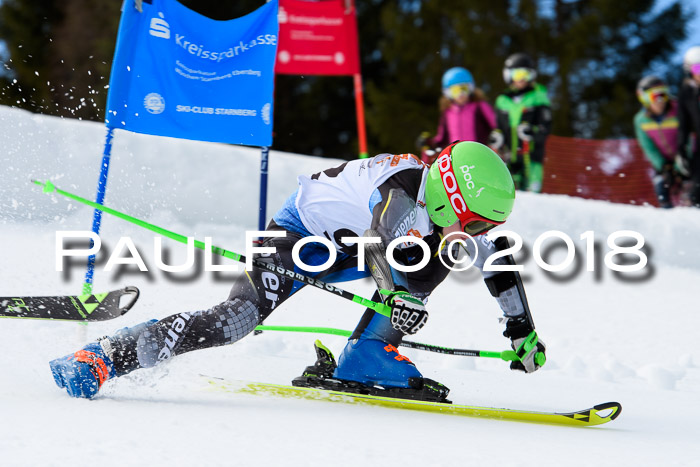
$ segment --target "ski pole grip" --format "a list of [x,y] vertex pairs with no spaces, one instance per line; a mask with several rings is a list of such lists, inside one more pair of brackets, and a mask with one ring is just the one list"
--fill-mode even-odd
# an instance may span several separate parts
[[381,303],[376,302],[356,295],[352,297],[352,301],[362,305],[373,310],[378,313],[383,315],[387,317],[391,317],[391,307]]
[[535,356],[535,362],[538,366],[542,367],[545,364],[546,360],[546,355],[542,352],[538,352]]
[[520,359],[515,351],[511,350],[506,350],[501,352],[500,353],[499,358],[500,358],[505,361],[520,361]]

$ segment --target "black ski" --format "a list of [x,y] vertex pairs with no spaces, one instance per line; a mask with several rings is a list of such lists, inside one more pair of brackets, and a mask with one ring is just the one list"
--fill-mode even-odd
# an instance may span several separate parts
[[426,378],[409,378],[409,387],[405,388],[386,388],[379,386],[369,386],[356,382],[337,379],[333,378],[310,376],[305,375],[295,378],[292,382],[292,386],[297,387],[310,388],[362,395],[389,397],[396,399],[402,399],[451,404],[451,401],[446,398],[450,390],[439,382]]
[[[0,317],[40,319],[78,321],[103,321],[116,318],[128,312],[139,297],[139,290],[131,285],[121,289],[103,293],[74,296],[36,296],[14,297],[0,297]],[[126,296],[127,302],[120,307],[120,300]]]

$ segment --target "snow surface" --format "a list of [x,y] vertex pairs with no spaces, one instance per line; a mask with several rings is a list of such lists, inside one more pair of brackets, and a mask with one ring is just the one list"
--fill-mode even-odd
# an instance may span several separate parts
[[[566,412],[609,401],[622,402],[622,416],[605,426],[583,429],[460,417],[312,401],[289,400],[211,392],[199,374],[286,384],[314,360],[312,341],[319,336],[337,355],[345,343],[341,337],[266,332],[230,346],[185,354],[155,369],[138,371],[106,384],[96,400],[73,400],[54,385],[47,361],[77,350],[89,340],[149,319],[210,307],[227,297],[232,274],[197,273],[169,275],[154,269],[153,234],[113,217],[103,216],[102,239],[112,249],[120,236],[131,236],[152,272],[119,274],[97,267],[95,291],[136,284],[143,293],[133,310],[117,320],[85,326],[72,323],[6,319],[0,321],[0,430],[0,465],[243,465],[247,466],[370,465],[433,466],[700,465],[697,422],[700,417],[700,352],[698,348],[698,312],[700,212],[687,207],[668,211],[557,196],[520,193],[507,228],[523,236],[527,250],[515,256],[524,261],[527,292],[540,337],[548,344],[548,365],[532,376],[509,371],[504,362],[403,349],[426,376],[446,383],[455,403]],[[52,180],[59,188],[93,199],[97,181],[105,131],[99,124],[40,116],[0,106],[0,227],[0,296],[75,294],[81,290],[84,270],[79,264],[59,273],[55,267],[55,231],[91,229],[92,210],[58,196],[44,194],[29,179]],[[244,254],[245,231],[257,229],[259,150],[117,132],[115,137],[105,204],[173,231],[201,239],[211,235],[215,244]],[[508,343],[497,320],[501,312],[475,273],[453,273],[430,299],[431,320],[414,340],[452,347],[504,350]],[[316,290],[303,290],[270,317],[266,324],[323,326],[353,329],[363,308]],[[594,230],[601,259],[607,251],[606,237],[617,230],[634,230],[644,234],[651,259],[643,274],[614,274],[600,262],[595,272],[585,271],[585,244],[579,236]],[[336,161],[271,151],[268,217],[295,188],[297,174],[311,173],[335,165]],[[533,241],[547,230],[560,230],[573,238],[581,268],[548,275],[537,268],[532,256]],[[367,279],[340,286],[369,298],[373,283]],[[185,246],[164,239],[176,265],[185,258]],[[549,261],[560,262],[565,252],[558,248]]]

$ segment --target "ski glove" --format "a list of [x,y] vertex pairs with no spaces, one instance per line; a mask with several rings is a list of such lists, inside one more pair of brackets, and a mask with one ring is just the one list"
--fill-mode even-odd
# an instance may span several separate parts
[[405,291],[391,292],[384,303],[391,307],[391,323],[393,328],[406,334],[415,334],[426,324],[428,317],[428,313],[422,301]]
[[523,141],[532,141],[534,138],[534,128],[528,123],[524,122],[517,126],[517,133],[519,138]]
[[520,360],[512,361],[510,366],[511,370],[523,371],[526,373],[531,373],[536,371],[546,363],[546,346],[538,337],[536,331],[533,330],[527,337],[512,339],[512,346]]
[[488,144],[495,152],[502,147],[504,143],[504,137],[502,131],[499,129],[495,129],[489,134]]
[[688,159],[682,156],[680,153],[675,156],[675,165],[680,175],[686,178],[690,177],[690,165]]
[[523,371],[526,373],[531,373],[537,370],[546,363],[546,346],[538,337],[530,318],[524,314],[518,316],[506,318],[506,329],[503,335],[511,339],[511,345],[516,354],[519,359],[512,361],[510,366],[511,370]]
[[416,141],[416,146],[418,150],[422,150],[429,147],[430,145],[431,134],[428,132],[424,131],[423,133],[422,131]]
[[668,163],[663,165],[661,169],[658,173],[658,175],[661,175],[667,183],[669,183],[673,181],[675,174],[675,172],[674,167],[672,163]]

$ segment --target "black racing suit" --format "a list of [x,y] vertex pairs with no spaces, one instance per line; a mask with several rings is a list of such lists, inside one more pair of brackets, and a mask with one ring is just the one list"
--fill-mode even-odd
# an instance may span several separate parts
[[[182,313],[122,330],[109,338],[109,353],[114,363],[116,374],[120,376],[139,368],[153,366],[176,355],[195,350],[234,343],[250,333],[287,299],[304,285],[282,272],[274,273],[266,269],[255,268],[236,279],[227,300],[207,310]],[[403,170],[391,176],[378,189],[383,198],[372,210],[372,229],[379,231],[385,246],[397,236],[394,228],[407,218],[415,208],[424,169],[420,167],[413,170]],[[322,273],[310,274],[296,268],[292,258],[292,247],[303,235],[278,224],[284,218],[279,211],[268,226],[267,231],[285,231],[286,237],[266,237],[262,247],[276,247],[276,253],[256,255],[260,259],[290,271],[296,271],[328,282],[368,276],[369,272],[358,274],[356,255],[350,250],[339,252],[335,263]],[[425,300],[446,277],[450,270],[440,260],[440,255],[448,266],[452,264],[444,249],[439,253],[442,229],[435,226],[433,233],[423,238],[430,248],[431,259],[424,268],[396,278],[396,282],[416,297]],[[487,285],[507,317],[522,315],[527,308],[525,295],[516,286],[516,273],[484,273]],[[324,264],[328,257],[328,250],[319,244],[310,243],[301,250],[301,258],[305,264]],[[394,256],[397,262],[407,265],[417,264],[422,258],[423,252],[419,246],[396,250]],[[478,253],[476,266],[481,269],[487,256],[497,250],[494,244],[481,238],[476,242]],[[360,336],[375,312],[368,308],[353,334],[354,338]],[[399,331],[391,330],[385,339],[396,346],[404,335]],[[472,257],[476,252],[470,244],[467,249]],[[381,301],[380,295],[376,292],[372,300]],[[504,257],[493,263],[502,264]]]
[[[678,146],[678,153],[689,162],[690,170],[690,179],[692,183],[690,194],[690,200],[693,206],[700,207],[700,85],[691,78],[686,78],[682,84],[678,100],[678,119],[679,123]],[[690,135],[694,135],[694,145],[692,139]]]

